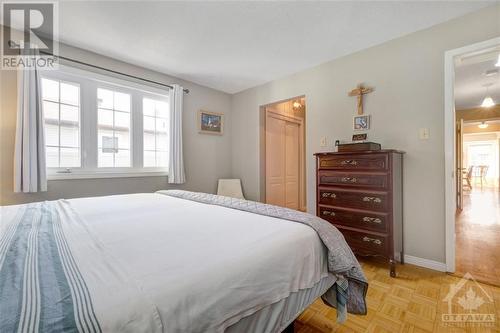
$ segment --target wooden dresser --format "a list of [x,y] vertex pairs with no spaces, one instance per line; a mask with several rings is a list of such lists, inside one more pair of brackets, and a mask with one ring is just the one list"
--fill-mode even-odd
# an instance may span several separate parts
[[380,150],[376,151],[341,152],[333,153],[315,153],[317,166],[317,215],[335,225],[343,234],[346,240],[356,255],[378,257],[388,260],[390,267],[390,275],[395,278],[395,261],[403,262],[403,212],[402,189],[403,152],[392,150]]

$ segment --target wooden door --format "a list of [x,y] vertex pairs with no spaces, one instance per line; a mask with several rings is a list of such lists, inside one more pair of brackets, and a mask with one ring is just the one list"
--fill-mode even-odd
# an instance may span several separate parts
[[266,112],[266,203],[299,210],[301,204],[300,200],[301,190],[301,147],[302,149],[301,122],[297,121],[278,114]]
[[285,159],[286,121],[268,114],[266,121],[266,203],[281,206],[285,206]]
[[296,123],[287,121],[285,127],[286,128],[285,133],[286,136],[285,141],[285,207],[298,210],[300,206],[299,200],[300,180],[300,126]]
[[463,173],[464,169],[463,162],[463,119],[461,119],[456,122],[456,165],[457,166],[456,173],[456,178],[457,208],[459,212],[463,210]]

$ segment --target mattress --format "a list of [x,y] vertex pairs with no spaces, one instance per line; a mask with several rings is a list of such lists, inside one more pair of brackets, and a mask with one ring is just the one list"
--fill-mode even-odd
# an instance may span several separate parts
[[331,274],[322,279],[311,288],[300,290],[296,292],[292,292],[289,296],[260,310],[253,314],[243,318],[238,322],[227,329],[225,333],[239,333],[243,332],[250,333],[276,333],[281,332],[287,327],[310,305],[319,297],[325,293],[335,282],[336,280]]

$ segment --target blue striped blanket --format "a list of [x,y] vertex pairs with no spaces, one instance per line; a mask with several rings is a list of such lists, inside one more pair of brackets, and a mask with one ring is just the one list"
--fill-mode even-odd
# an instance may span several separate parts
[[92,332],[139,331],[162,331],[157,314],[148,310],[152,308],[148,302],[128,279],[126,272],[109,258],[97,240],[92,237],[65,201],[55,201],[23,205],[0,207],[0,332]]

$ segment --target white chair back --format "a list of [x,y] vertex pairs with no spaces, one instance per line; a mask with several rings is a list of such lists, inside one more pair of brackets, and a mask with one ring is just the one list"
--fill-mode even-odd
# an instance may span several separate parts
[[217,194],[218,195],[226,196],[241,199],[246,199],[243,195],[241,183],[241,179],[219,179],[218,183],[218,187]]

